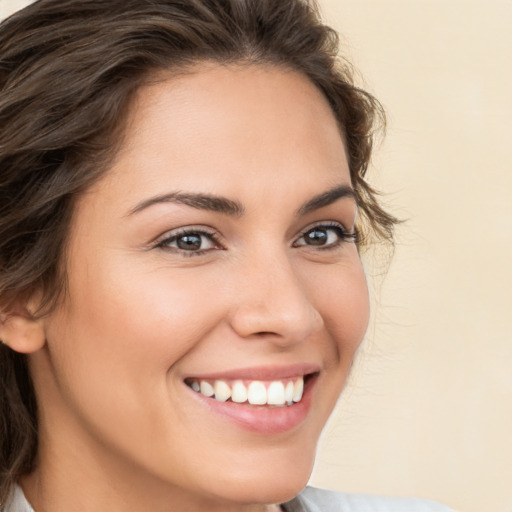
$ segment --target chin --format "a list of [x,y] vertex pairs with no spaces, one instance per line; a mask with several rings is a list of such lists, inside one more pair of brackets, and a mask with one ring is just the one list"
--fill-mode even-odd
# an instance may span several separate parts
[[227,497],[228,501],[235,503],[242,503],[248,505],[253,504],[281,504],[289,501],[299,494],[307,484],[310,475],[305,475],[301,478],[292,478],[290,479],[277,468],[269,468],[269,476],[265,479],[248,483],[244,482],[239,485],[235,484],[231,489],[230,495]]
[[271,470],[272,476],[271,482],[267,482],[267,487],[262,487],[256,491],[256,495],[259,496],[259,502],[268,504],[283,503],[288,502],[300,493],[308,483],[311,471],[308,472],[300,478],[288,478],[287,475],[281,473],[278,468],[274,468]]
[[264,456],[254,465],[243,470],[236,468],[234,472],[230,473],[221,485],[225,490],[229,489],[227,498],[233,502],[249,504],[270,504],[283,503],[289,501],[302,491],[308,482],[313,468],[314,460],[314,454],[308,457],[304,457],[305,453],[300,453],[298,457],[291,454],[287,457],[281,457],[277,462],[269,458],[266,462]]

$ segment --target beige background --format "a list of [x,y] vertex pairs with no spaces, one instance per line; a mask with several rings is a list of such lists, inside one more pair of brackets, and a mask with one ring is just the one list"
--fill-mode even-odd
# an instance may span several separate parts
[[[375,158],[374,182],[387,192],[386,201],[395,213],[409,221],[399,230],[399,245],[386,279],[373,279],[375,317],[359,364],[322,441],[313,483],[345,491],[432,497],[465,512],[512,512],[512,333],[512,170],[510,150],[512,143],[512,0],[320,0],[326,19],[342,32],[344,49],[364,75],[366,86],[383,102],[389,114],[388,137]],[[0,18],[29,2],[22,0],[0,0]],[[368,265],[370,275],[379,272],[375,265]]]

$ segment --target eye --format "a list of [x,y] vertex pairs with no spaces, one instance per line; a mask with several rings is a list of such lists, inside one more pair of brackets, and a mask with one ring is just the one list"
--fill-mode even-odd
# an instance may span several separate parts
[[309,246],[323,248],[327,249],[336,247],[344,241],[355,242],[356,235],[353,233],[347,232],[346,229],[339,224],[335,223],[336,224],[323,224],[312,227],[303,233],[298,240],[294,243],[294,247],[305,246]]
[[196,255],[211,250],[220,248],[220,244],[216,241],[214,233],[198,229],[182,229],[168,235],[163,239],[157,242],[156,247],[167,250],[171,250],[184,253],[189,253],[186,255]]

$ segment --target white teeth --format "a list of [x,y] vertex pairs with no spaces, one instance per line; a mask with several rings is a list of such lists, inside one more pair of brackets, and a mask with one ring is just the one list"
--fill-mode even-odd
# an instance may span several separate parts
[[298,378],[294,385],[293,400],[294,402],[298,402],[301,400],[303,393],[304,385],[304,381],[301,377],[299,380]]
[[266,402],[270,405],[285,405],[285,391],[283,383],[279,381],[274,381],[269,385],[267,392],[268,397]]
[[194,380],[189,385],[194,391],[198,392],[207,397],[214,397],[217,401],[224,402],[230,400],[236,403],[248,403],[252,405],[269,405],[280,406],[291,405],[295,402],[300,402],[303,396],[304,384],[304,378],[300,377],[293,381],[289,380],[281,381],[264,382],[260,381],[251,381],[247,387],[241,379],[231,383],[221,380],[217,380],[212,384],[205,380]]
[[215,399],[219,401],[224,402],[228,400],[231,396],[231,389],[225,382],[221,380],[217,380],[214,385],[215,395]]
[[236,381],[233,385],[231,398],[233,402],[240,403],[246,402],[248,398],[247,388],[245,386],[241,381]]
[[289,405],[293,402],[294,386],[293,382],[291,381],[289,381],[286,386],[285,391],[285,397],[286,401]]
[[255,405],[263,405],[267,403],[267,391],[265,386],[262,382],[258,381],[254,381],[249,385],[248,392],[248,400],[250,404]]
[[201,381],[200,384],[200,393],[206,397],[210,397],[214,395],[214,390],[213,386],[206,381]]

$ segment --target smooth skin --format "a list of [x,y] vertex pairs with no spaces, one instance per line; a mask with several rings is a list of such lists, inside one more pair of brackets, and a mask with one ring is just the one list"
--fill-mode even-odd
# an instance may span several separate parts
[[[40,444],[37,470],[20,483],[37,512],[92,511],[217,512],[279,510],[276,504],[291,499],[308,483],[319,435],[338,398],[367,327],[369,310],[367,288],[358,250],[352,238],[357,209],[352,196],[332,197],[328,205],[300,209],[314,198],[338,187],[351,187],[344,143],[332,111],[319,90],[298,72],[271,66],[224,66],[203,64],[184,76],[164,77],[140,90],[128,121],[125,140],[112,168],[77,203],[65,258],[69,280],[68,294],[55,311],[39,321],[16,313],[2,323],[2,336],[14,350],[28,353],[40,410]],[[310,363],[320,368],[307,418],[289,431],[268,435],[251,431],[201,405],[185,382],[186,377],[258,366],[270,367]],[[239,210],[217,211],[168,199],[177,192],[222,197]]]

